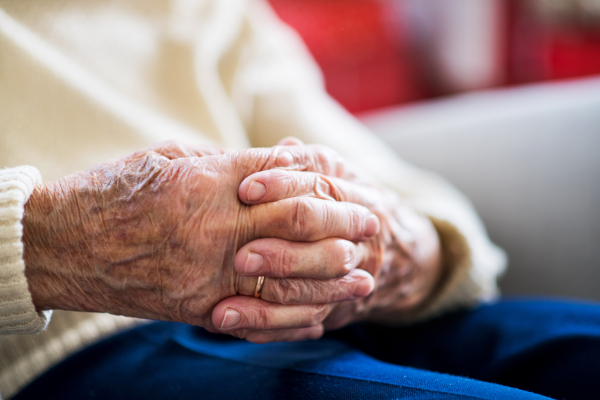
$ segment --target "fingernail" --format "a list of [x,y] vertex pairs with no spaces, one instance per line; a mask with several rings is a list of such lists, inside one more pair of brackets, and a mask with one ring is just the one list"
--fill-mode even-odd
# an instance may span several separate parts
[[244,268],[244,274],[252,274],[256,273],[262,269],[264,261],[264,258],[260,254],[249,252],[247,258]]
[[247,193],[247,197],[249,201],[258,201],[262,199],[265,195],[266,193],[266,186],[260,182],[256,181],[252,181],[249,186],[248,189]]
[[369,279],[364,279],[360,281],[359,282],[355,288],[353,295],[356,298],[365,297],[369,295],[372,291],[374,288],[374,284],[373,280]]
[[379,220],[376,215],[372,214],[366,218],[365,223],[364,235],[367,237],[370,237],[375,235],[379,232],[380,226]]
[[232,308],[226,308],[224,317],[222,321],[221,328],[232,328],[236,326],[241,322],[242,316],[238,311]]

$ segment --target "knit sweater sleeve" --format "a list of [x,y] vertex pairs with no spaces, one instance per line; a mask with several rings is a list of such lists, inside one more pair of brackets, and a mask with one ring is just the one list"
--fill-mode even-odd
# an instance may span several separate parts
[[24,212],[24,206],[36,185],[41,183],[41,177],[37,169],[27,166],[18,167],[0,170],[0,334],[30,334],[42,332],[47,325],[51,315],[51,311],[41,312],[36,311],[29,291],[25,274],[25,267],[23,259],[23,248],[22,237],[23,231],[22,220]]

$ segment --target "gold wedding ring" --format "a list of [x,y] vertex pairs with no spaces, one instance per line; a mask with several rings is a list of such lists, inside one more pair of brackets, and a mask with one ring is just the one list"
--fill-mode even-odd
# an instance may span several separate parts
[[259,276],[257,282],[254,292],[253,296],[258,299],[261,295],[265,278],[265,276]]

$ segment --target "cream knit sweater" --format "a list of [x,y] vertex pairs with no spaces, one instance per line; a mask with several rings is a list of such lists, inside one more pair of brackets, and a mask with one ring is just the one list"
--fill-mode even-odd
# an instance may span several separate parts
[[0,334],[0,391],[6,399],[58,361],[99,338],[136,323],[133,319],[109,315],[55,311],[49,324],[50,314],[36,313],[27,288],[22,257],[21,227],[24,205],[34,186],[92,166],[99,161],[123,156],[156,141],[172,139],[235,148],[272,145],[285,136],[294,135],[308,143],[320,143],[337,149],[348,161],[367,171],[380,183],[396,191],[413,208],[431,218],[440,234],[448,264],[448,278],[424,316],[490,299],[497,293],[495,279],[505,266],[504,254],[490,242],[482,225],[468,201],[441,178],[404,163],[326,95],[317,69],[297,36],[277,20],[269,8],[259,0],[102,0],[22,1],[0,0],[0,166],[8,168],[0,171]]

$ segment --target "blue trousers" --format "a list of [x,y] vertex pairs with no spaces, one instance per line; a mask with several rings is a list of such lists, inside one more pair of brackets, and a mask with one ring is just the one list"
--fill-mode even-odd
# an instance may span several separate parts
[[15,399],[245,399],[543,399],[549,397],[559,399],[600,399],[600,305],[538,300],[506,300],[472,310],[452,314],[410,327],[391,327],[369,324],[358,324],[330,333],[318,341],[257,345],[223,335],[210,334],[202,329],[175,323],[154,323],[119,334],[80,351],[44,374],[19,393]]

